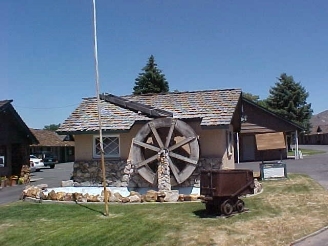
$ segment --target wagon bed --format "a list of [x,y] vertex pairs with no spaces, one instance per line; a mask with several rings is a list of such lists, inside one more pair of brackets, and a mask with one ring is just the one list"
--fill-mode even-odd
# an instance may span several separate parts
[[206,210],[211,213],[218,212],[222,214],[229,215],[234,211],[240,212],[244,211],[244,202],[238,197],[245,195],[254,193],[254,183],[253,172],[252,170],[238,169],[231,170],[207,170],[201,171],[200,189],[200,193],[203,197],[203,201],[206,205]]

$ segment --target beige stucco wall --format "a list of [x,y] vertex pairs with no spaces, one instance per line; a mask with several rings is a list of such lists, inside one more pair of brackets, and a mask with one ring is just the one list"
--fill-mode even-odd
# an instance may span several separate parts
[[[200,151],[200,157],[205,158],[222,158],[223,168],[233,168],[235,167],[233,150],[231,155],[227,154],[227,129],[202,129],[198,122],[188,123],[195,131],[199,137]],[[93,152],[92,148],[93,134],[85,134],[83,135],[75,135],[75,160],[80,161],[93,160]],[[128,159],[131,143],[132,138],[136,135],[139,130],[143,125],[141,124],[137,124],[132,127],[130,131],[126,133],[120,133],[120,159]],[[232,126],[230,126],[230,130],[232,130]]]

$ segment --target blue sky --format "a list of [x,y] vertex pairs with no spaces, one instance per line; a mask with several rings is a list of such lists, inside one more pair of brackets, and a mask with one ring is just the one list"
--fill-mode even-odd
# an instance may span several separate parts
[[[149,0],[97,0],[97,20],[100,91],[120,95],[131,94],[136,78],[147,62],[149,56],[153,54],[156,62],[167,78],[171,90],[187,91],[232,88],[240,88],[244,91],[257,95],[262,99],[268,98],[270,87],[274,86],[277,77],[283,72],[293,76],[296,82],[300,82],[310,94],[307,100],[316,114],[328,109],[326,94],[328,90],[328,31],[328,1],[322,0],[309,1],[305,0],[225,0],[167,0],[163,1]],[[0,62],[1,100],[13,99],[13,105],[27,125],[32,128],[42,128],[46,125],[62,123],[78,105],[84,97],[96,96],[93,39],[93,19],[92,0],[0,0]]]

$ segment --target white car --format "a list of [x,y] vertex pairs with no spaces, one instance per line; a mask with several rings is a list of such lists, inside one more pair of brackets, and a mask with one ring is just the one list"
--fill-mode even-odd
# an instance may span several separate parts
[[34,163],[31,159],[30,162],[30,166],[29,164],[30,171],[31,172],[29,173],[36,172],[36,166],[35,168]]
[[31,155],[30,156],[30,166],[32,171],[34,167],[35,169],[35,171],[40,171],[41,168],[44,168],[44,164],[42,159],[35,157],[37,156]]

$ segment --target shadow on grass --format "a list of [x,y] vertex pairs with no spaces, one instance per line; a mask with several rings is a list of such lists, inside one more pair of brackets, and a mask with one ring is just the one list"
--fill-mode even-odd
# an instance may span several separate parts
[[105,213],[101,211],[95,209],[87,206],[81,203],[78,203],[76,200],[75,202],[76,204],[82,207],[92,211],[95,212],[96,212],[100,214],[105,216]]
[[197,210],[193,212],[195,216],[199,217],[200,218],[216,218],[221,217],[217,214],[213,213],[209,213],[204,209],[200,209],[202,210]]

